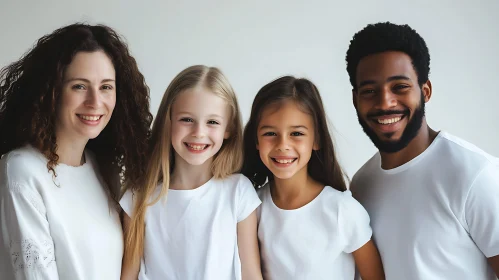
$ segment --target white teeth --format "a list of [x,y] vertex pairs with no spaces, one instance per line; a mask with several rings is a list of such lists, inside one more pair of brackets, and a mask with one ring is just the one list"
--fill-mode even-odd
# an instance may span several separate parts
[[402,117],[396,117],[398,118],[384,119],[378,119],[377,121],[381,124],[390,124],[400,121]]
[[284,164],[291,163],[295,160],[293,159],[282,160],[280,159],[275,159],[276,162]]
[[206,148],[208,146],[206,145],[201,145],[187,144],[191,149],[196,150],[202,150]]
[[101,116],[91,116],[79,115],[79,117],[85,120],[91,121],[95,121],[100,119]]

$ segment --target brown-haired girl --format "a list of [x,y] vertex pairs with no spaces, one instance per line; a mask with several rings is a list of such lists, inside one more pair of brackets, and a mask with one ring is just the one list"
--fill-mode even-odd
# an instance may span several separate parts
[[250,118],[244,133],[244,147],[245,155],[243,174],[249,177],[256,186],[264,186],[258,190],[262,203],[258,210],[258,237],[261,247],[263,279],[273,280],[282,279],[354,279],[356,264],[363,280],[384,279],[382,266],[379,254],[371,239],[372,231],[369,224],[369,216],[363,207],[352,197],[351,192],[347,190],[344,176],[336,156],[321,98],[315,85],[308,80],[287,76],[278,79],[264,86],[257,94],[254,100]]

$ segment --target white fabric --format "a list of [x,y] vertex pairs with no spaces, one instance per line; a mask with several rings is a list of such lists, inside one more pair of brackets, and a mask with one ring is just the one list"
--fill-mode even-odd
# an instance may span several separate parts
[[0,263],[1,279],[70,279],[78,280],[101,279],[120,279],[123,250],[122,230],[116,207],[110,204],[103,181],[97,173],[97,164],[90,153],[86,153],[87,162],[78,168],[60,164],[55,169],[57,176],[54,181],[46,166],[47,162],[44,156],[32,147],[28,146],[13,151],[3,156],[0,162]]
[[[193,190],[169,190],[166,200],[162,199],[147,209],[145,219],[146,227],[144,253],[139,275],[140,280],[148,279],[153,280],[159,279],[178,280],[227,280],[240,279],[241,271],[237,243],[237,223],[247,218],[261,203],[251,182],[241,174],[234,174],[225,179],[219,180],[213,178],[203,185]],[[133,192],[127,191],[119,203],[130,217],[133,210]],[[156,195],[160,193],[160,186],[158,186]]]
[[270,191],[270,187],[266,185],[257,191],[263,203],[258,209],[258,234],[260,245],[263,277],[267,280],[302,280],[341,279],[350,280],[354,279],[355,271],[355,263],[351,253],[364,245],[370,240],[372,231],[369,225],[369,217],[366,211],[352,196],[350,191],[340,192],[327,185],[314,200],[302,207],[294,210],[284,210],[277,207],[273,202]]
[[352,182],[352,189],[357,199],[364,205],[370,216],[375,240],[381,255],[387,280],[410,279],[471,279],[475,280],[496,279],[486,259],[499,254],[499,170],[498,159],[487,154],[471,144],[445,132],[440,132],[431,145],[421,154],[406,164],[390,170],[383,170],[379,153],[369,160],[355,175]]

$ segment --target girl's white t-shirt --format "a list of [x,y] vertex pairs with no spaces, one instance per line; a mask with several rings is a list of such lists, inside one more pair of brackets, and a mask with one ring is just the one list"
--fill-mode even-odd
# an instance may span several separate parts
[[305,280],[338,279],[352,280],[355,276],[355,265],[352,253],[368,242],[372,234],[369,217],[365,209],[352,196],[350,191],[341,192],[327,185],[314,200],[300,208],[292,210],[284,210],[277,207],[272,200],[269,184],[257,190],[262,203],[257,212],[258,216],[258,236],[260,244],[263,277],[267,280]]
[[[241,279],[241,267],[237,244],[237,223],[247,218],[261,203],[251,182],[244,176],[240,174],[234,174],[225,179],[218,180],[213,178],[203,185],[193,190],[176,190],[170,189],[166,198],[147,208],[145,220],[146,226],[144,250],[144,254],[139,273],[139,279],[200,280],[226,280]],[[121,206],[128,215],[132,215],[134,199],[134,194],[127,190],[120,202]],[[159,194],[160,186],[159,184],[155,194]]]

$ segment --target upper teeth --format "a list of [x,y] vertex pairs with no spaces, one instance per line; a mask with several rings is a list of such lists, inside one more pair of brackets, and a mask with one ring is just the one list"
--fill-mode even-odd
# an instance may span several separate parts
[[85,120],[94,121],[98,120],[101,117],[99,116],[91,116],[79,115],[79,117]]
[[401,117],[396,117],[398,118],[384,119],[378,119],[378,122],[382,124],[389,124],[397,122],[401,120]]
[[200,150],[204,149],[207,145],[200,145],[188,144],[189,147],[195,150]]
[[294,159],[274,159],[279,163],[290,163],[294,161]]

